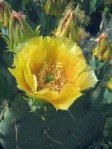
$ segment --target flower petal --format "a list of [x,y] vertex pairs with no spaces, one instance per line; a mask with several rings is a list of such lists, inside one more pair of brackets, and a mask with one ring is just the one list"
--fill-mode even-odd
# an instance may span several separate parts
[[14,65],[12,65],[16,68],[10,69],[11,68],[8,69],[13,76],[16,76],[16,79],[17,83],[21,89],[25,90],[26,92],[28,90],[29,92],[30,89],[28,85],[25,80],[24,75],[25,62],[24,61],[21,57],[20,59],[21,55],[19,55],[15,58],[14,63]]
[[51,100],[51,102],[57,110],[59,109],[63,110],[67,110],[76,99],[82,95],[83,94],[79,91],[74,89],[73,85],[69,83],[65,85],[61,91],[59,95],[57,100]]
[[26,81],[28,85],[31,90],[31,92],[35,92],[37,89],[37,79],[35,75],[31,73],[30,66],[29,65],[29,61],[28,61],[24,70],[24,76]]
[[97,82],[98,81],[95,75],[94,71],[90,71],[89,70],[88,75],[84,81],[80,86],[81,90],[84,90],[90,87],[93,87]]

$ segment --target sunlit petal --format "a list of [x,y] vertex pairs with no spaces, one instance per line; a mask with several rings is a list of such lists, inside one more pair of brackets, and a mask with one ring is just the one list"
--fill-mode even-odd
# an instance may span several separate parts
[[88,87],[93,87],[97,81],[96,77],[93,71],[88,66],[80,48],[77,44],[70,40],[66,38],[55,38],[47,37],[43,38],[42,36],[40,37],[33,38],[26,43],[22,46],[20,48],[14,57],[13,68],[8,69],[16,79],[19,88],[26,92],[26,94],[33,98],[36,98],[37,100],[49,102],[50,103],[58,110],[58,109],[63,110],[67,110],[73,103],[76,99],[82,95],[81,91],[90,88]]

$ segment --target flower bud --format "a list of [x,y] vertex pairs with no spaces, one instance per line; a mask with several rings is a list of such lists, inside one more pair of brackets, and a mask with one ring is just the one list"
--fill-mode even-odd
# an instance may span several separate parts
[[62,37],[63,36],[71,39],[76,42],[80,42],[80,29],[76,24],[75,15],[74,11],[70,11],[70,9],[66,14],[64,18],[62,18],[62,21],[61,19],[57,28],[53,33],[54,35],[58,37]]
[[45,4],[45,5],[42,6],[43,9],[46,14],[47,15],[60,16],[60,15],[63,11],[63,10],[65,7],[67,3],[67,1],[65,0],[47,0]]
[[112,77],[110,77],[109,81],[107,83],[107,87],[111,92],[112,90]]
[[95,49],[94,50],[94,55],[100,60],[107,61],[111,59],[111,53],[112,49],[111,44],[108,38],[106,33],[105,32],[101,34],[97,41],[98,43]]
[[104,61],[108,61],[110,58],[111,52],[112,50],[110,44],[109,45],[103,55],[102,58]]
[[11,15],[11,9],[10,5],[6,2],[2,0],[0,0],[0,27],[8,27],[9,23],[10,13]]
[[18,12],[18,13],[14,11],[12,11],[10,20],[9,29],[9,35],[10,43],[13,50],[17,45],[18,47],[19,43],[23,43],[24,42],[30,38],[34,37],[35,35],[35,33],[26,21],[25,18],[25,16],[21,13],[23,12]]

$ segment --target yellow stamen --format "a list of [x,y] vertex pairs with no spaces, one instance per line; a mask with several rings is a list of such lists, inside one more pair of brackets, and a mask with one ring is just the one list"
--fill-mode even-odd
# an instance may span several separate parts
[[[44,88],[48,88],[53,91],[58,92],[60,92],[61,89],[64,85],[66,83],[66,79],[65,79],[63,71],[63,67],[61,63],[56,61],[56,63],[52,65],[50,64],[52,63],[46,63],[48,62],[44,61],[43,65],[40,71],[37,75],[38,85],[38,90],[40,90]],[[46,82],[46,78],[50,77],[50,76],[52,77],[51,80],[47,81]]]

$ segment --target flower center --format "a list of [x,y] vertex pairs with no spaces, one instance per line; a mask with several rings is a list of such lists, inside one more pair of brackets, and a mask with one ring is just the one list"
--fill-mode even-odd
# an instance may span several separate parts
[[61,88],[65,85],[66,81],[65,76],[64,78],[63,67],[61,63],[56,61],[56,63],[52,65],[50,64],[52,63],[46,63],[48,62],[44,61],[42,68],[41,68],[39,73],[37,75],[37,79],[38,85],[37,89],[38,91],[44,88],[48,88],[53,91],[58,92],[60,92]]

